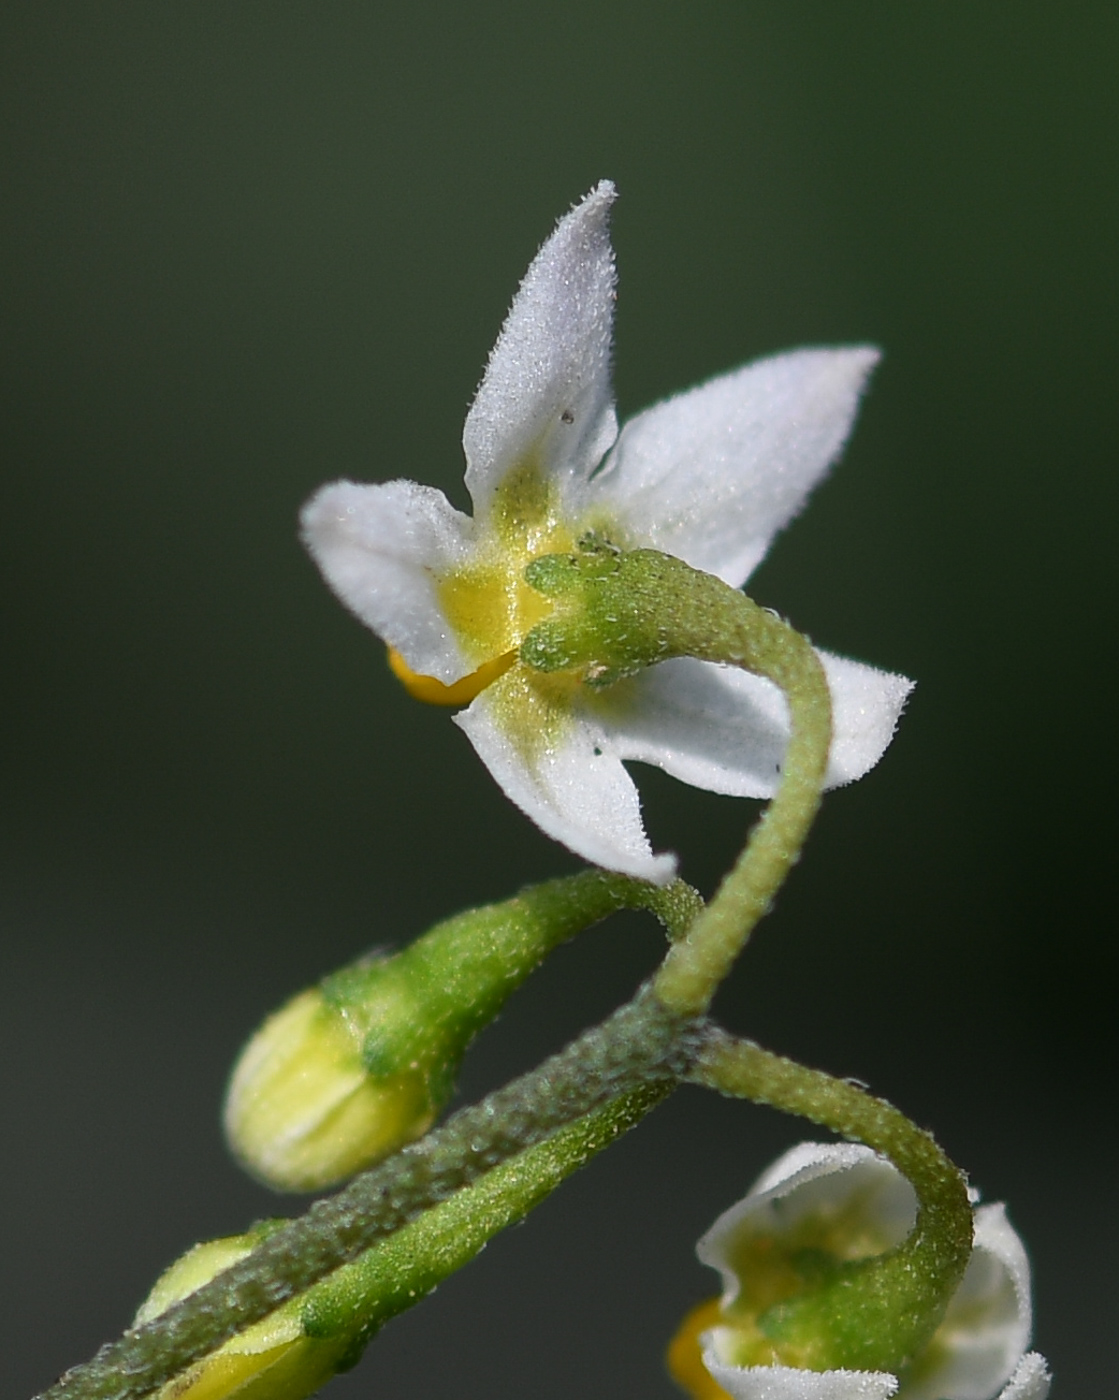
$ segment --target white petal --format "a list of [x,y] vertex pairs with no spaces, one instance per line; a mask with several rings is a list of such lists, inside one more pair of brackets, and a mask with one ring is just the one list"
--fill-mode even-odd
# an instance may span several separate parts
[[850,659],[817,649],[827,677],[833,707],[833,737],[825,783],[828,788],[840,786],[860,778],[878,762],[893,738],[905,702],[914,687],[914,682],[901,675],[884,671]]
[[907,1377],[903,1393],[905,1400],[990,1400],[1014,1373],[1028,1343],[1032,1327],[1029,1263],[1020,1238],[1007,1219],[1003,1205],[982,1206],[975,1212],[975,1236],[971,1261],[934,1340],[935,1365],[927,1368],[918,1365],[912,1378]]
[[342,481],[324,487],[304,506],[301,517],[303,539],[330,586],[357,617],[402,654],[413,671],[450,683],[474,669],[462,654],[445,617],[438,596],[438,579],[468,556],[474,522],[454,509],[439,490],[404,480],[378,485],[363,485]]
[[719,1361],[712,1347],[704,1350],[704,1363],[716,1382],[735,1400],[886,1400],[897,1391],[898,1379],[890,1373],[840,1370],[817,1372],[780,1366],[738,1367],[725,1365]]
[[624,547],[653,546],[740,587],[765,554],[772,538],[799,510],[807,495],[839,455],[850,430],[867,376],[879,357],[870,346],[837,349],[805,349],[757,361],[651,407],[627,422],[601,474],[591,483],[595,510],[601,511],[606,529],[612,519],[618,521]]
[[1049,1393],[1051,1378],[1045,1359],[1038,1352],[1029,1352],[1022,1358],[1005,1389],[999,1393],[998,1400],[1045,1400]]
[[743,1199],[722,1214],[699,1241],[695,1250],[700,1261],[719,1270],[723,1280],[722,1305],[731,1304],[739,1293],[739,1281],[732,1265],[737,1241],[756,1235],[783,1236],[806,1216],[829,1212],[856,1202],[861,1216],[881,1239],[883,1250],[901,1242],[910,1231],[915,1220],[916,1198],[912,1186],[891,1164],[865,1146],[854,1144],[824,1144],[805,1142],[791,1149],[768,1168]]
[[[770,797],[776,790],[789,733],[788,713],[782,693],[771,682],[733,667],[720,667],[686,658],[665,662],[613,687],[591,702],[603,726],[607,745],[617,757],[652,763],[690,785],[733,796]],[[833,739],[825,785],[832,788],[860,777],[876,763],[890,742],[911,683],[905,678],[820,651],[833,701]]]
[[615,271],[608,230],[609,208],[616,194],[612,184],[604,180],[562,219],[529,268],[502,329],[465,424],[463,442],[467,460],[466,482],[478,516],[485,517],[494,491],[511,468],[531,458],[565,495],[578,488],[614,441],[617,431],[610,377]]
[[546,833],[592,863],[662,885],[675,876],[676,859],[670,855],[654,856],[644,833],[636,788],[619,761],[603,751],[594,724],[569,710],[542,714],[535,728],[536,741],[530,752],[513,735],[524,726],[510,724],[510,710],[540,700],[525,701],[525,687],[531,685],[519,665],[481,693],[466,711],[453,716],[508,797]]

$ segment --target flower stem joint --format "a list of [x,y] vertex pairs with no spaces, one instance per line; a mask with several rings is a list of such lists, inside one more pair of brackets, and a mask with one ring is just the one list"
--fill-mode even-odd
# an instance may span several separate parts
[[582,681],[594,688],[604,688],[674,655],[669,624],[673,614],[674,595],[686,592],[702,576],[680,561],[649,549],[623,552],[589,534],[579,541],[579,554],[541,556],[526,566],[525,582],[555,605],[552,615],[531,629],[520,648],[520,659],[538,672],[578,671]]
[[467,911],[439,924],[397,954],[367,956],[297,995],[263,1024],[243,1050],[231,1078],[225,1109],[226,1134],[233,1152],[252,1174],[280,1191],[322,1190],[377,1162],[425,1133],[452,1095],[459,1064],[473,1037],[498,1013],[507,998],[553,948],[620,907],[650,907],[662,918],[687,897],[604,872],[593,871],[527,888],[513,899]]
[[669,1349],[669,1369],[680,1385],[697,1400],[950,1400],[1045,1400],[1049,1375],[1040,1355],[1027,1351],[1031,1326],[1029,1267],[1022,1244],[1000,1204],[976,1208],[971,1258],[946,1306],[933,1272],[898,1289],[891,1268],[914,1224],[917,1200],[910,1184],[890,1163],[863,1146],[802,1143],[769,1167],[744,1199],[721,1216],[696,1246],[700,1259],[720,1271],[725,1286],[721,1297],[690,1312]]

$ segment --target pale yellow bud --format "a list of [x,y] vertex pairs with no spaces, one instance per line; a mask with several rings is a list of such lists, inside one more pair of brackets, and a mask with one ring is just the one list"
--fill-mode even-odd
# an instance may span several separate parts
[[[258,1400],[305,1400],[334,1375],[346,1342],[340,1338],[327,1340],[305,1337],[301,1320],[303,1300],[296,1299],[228,1341],[214,1353],[197,1362],[156,1392],[156,1400]],[[194,1246],[162,1275],[136,1315],[135,1327],[149,1321],[252,1251],[266,1230],[217,1240]]]
[[362,1058],[365,1030],[352,1015],[324,998],[319,988],[302,992],[263,1024],[244,1049],[232,1075],[225,1108],[225,1130],[233,1152],[251,1173],[278,1190],[309,1191],[320,1189],[355,1173],[423,1134],[435,1117],[428,1072],[416,1066],[377,1076],[368,1070]]

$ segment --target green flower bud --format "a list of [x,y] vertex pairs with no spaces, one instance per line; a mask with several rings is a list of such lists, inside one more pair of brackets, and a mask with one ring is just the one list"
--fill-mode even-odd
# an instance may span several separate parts
[[232,1150],[248,1171],[279,1190],[314,1191],[352,1174],[421,1135],[431,1125],[438,1108],[429,1077],[420,1066],[371,1075],[363,1058],[364,1033],[361,1025],[318,987],[301,992],[265,1022],[244,1048],[232,1075],[225,1106],[225,1130]]
[[[337,1372],[349,1347],[349,1337],[319,1338],[305,1335],[302,1319],[304,1300],[297,1298],[230,1340],[166,1384],[155,1394],[155,1400],[224,1400],[235,1395],[237,1400],[302,1400],[320,1388]],[[136,1315],[133,1326],[147,1323],[252,1251],[261,1239],[284,1222],[268,1222],[243,1235],[215,1240],[192,1247],[161,1276]]]
[[266,1021],[244,1049],[232,1076],[225,1109],[225,1128],[233,1152],[252,1174],[280,1190],[313,1190],[327,1187],[378,1161],[425,1132],[451,1096],[460,1060],[474,1035],[496,1015],[508,996],[555,946],[620,906],[659,907],[683,896],[622,877],[593,871],[530,888],[511,900],[465,912],[437,926],[398,954],[368,956],[300,994]]

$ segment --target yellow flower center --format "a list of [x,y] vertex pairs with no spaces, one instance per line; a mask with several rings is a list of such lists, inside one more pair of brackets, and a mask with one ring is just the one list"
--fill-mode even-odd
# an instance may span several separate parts
[[426,676],[413,671],[398,651],[390,647],[387,651],[388,664],[393,673],[412,697],[426,703],[451,707],[466,706],[482,691],[512,666],[516,659],[516,651],[511,651],[486,663],[467,676],[447,686],[434,677]]
[[695,1400],[728,1400],[727,1393],[714,1379],[704,1364],[699,1339],[700,1335],[720,1322],[720,1300],[714,1297],[689,1311],[669,1346],[666,1356],[666,1364],[672,1379]]
[[439,580],[438,591],[441,604],[463,652],[477,667],[471,674],[450,685],[414,672],[397,652],[389,648],[389,665],[410,695],[427,703],[451,706],[466,705],[513,666],[521,643],[531,628],[550,614],[553,605],[524,581],[524,569],[536,556],[570,552],[575,546],[576,532],[558,519],[556,498],[538,465],[530,460],[510,472],[495,493],[485,533],[470,563]]

